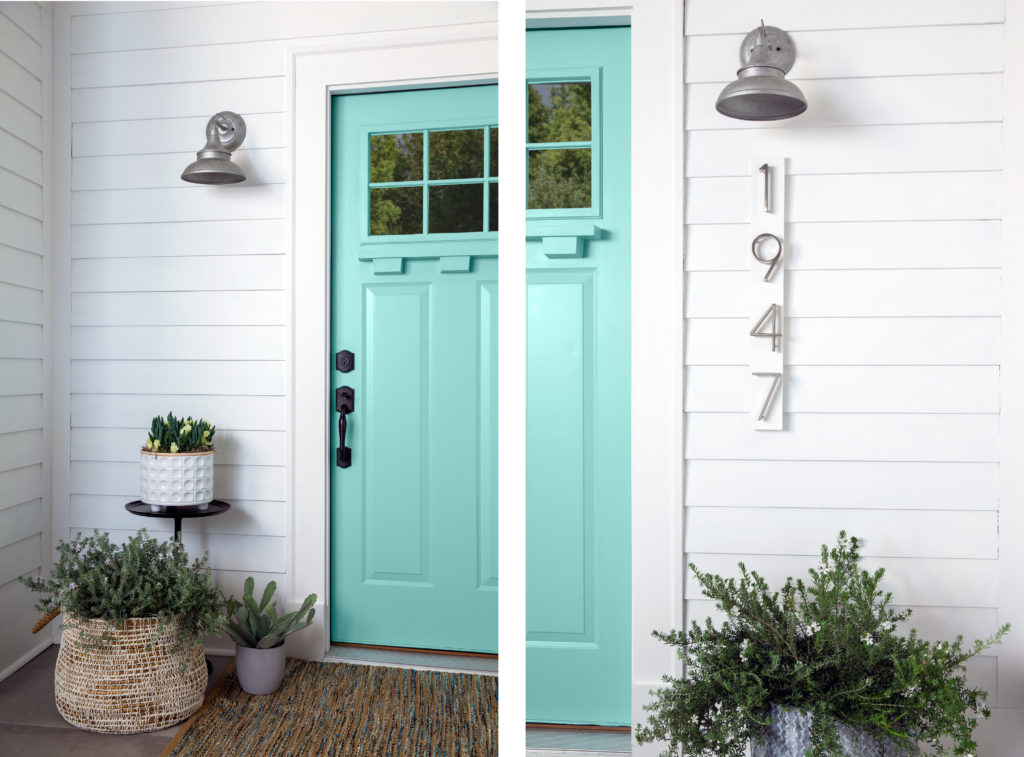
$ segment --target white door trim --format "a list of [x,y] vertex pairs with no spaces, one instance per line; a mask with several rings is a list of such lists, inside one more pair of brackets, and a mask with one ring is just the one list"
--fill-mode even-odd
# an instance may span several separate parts
[[489,22],[409,31],[364,34],[327,47],[304,47],[290,50],[287,87],[290,172],[290,247],[288,255],[292,273],[289,334],[289,428],[290,471],[289,596],[293,600],[316,592],[318,599],[314,630],[288,638],[290,655],[321,659],[330,645],[329,616],[329,482],[326,462],[329,458],[328,397],[329,376],[330,208],[329,161],[330,95],[346,91],[375,91],[407,87],[439,86],[451,82],[494,82],[497,75],[497,24]]

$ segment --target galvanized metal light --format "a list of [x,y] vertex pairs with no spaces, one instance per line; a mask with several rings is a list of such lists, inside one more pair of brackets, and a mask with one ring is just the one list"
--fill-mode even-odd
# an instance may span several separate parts
[[202,184],[227,184],[245,181],[246,177],[243,171],[230,161],[230,153],[241,145],[246,135],[246,126],[241,116],[229,111],[216,113],[209,121],[206,128],[207,143],[204,148],[197,153],[197,160],[190,164],[181,175],[182,180]]
[[798,87],[785,79],[795,60],[795,47],[790,36],[781,29],[764,25],[762,20],[762,25],[745,36],[740,49],[741,66],[737,72],[737,80],[726,86],[720,94],[716,103],[716,109],[725,116],[739,119],[756,121],[785,119],[802,114],[807,108],[806,99]]

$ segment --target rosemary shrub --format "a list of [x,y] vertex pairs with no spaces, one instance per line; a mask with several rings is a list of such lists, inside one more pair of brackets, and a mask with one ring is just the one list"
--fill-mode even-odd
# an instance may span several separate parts
[[143,449],[150,452],[169,453],[206,452],[214,450],[213,438],[216,428],[204,419],[176,418],[170,411],[165,418],[158,416],[154,417]]
[[843,755],[835,725],[838,721],[891,741],[911,755],[923,754],[922,743],[933,754],[973,755],[977,745],[971,737],[979,716],[989,718],[985,691],[966,686],[964,662],[999,641],[1010,629],[1007,623],[990,636],[964,648],[961,635],[952,642],[925,642],[913,629],[905,636],[897,629],[912,613],[890,608],[891,595],[878,589],[885,569],[870,572],[858,569],[860,541],[841,532],[836,547],[822,546],[820,567],[809,571],[809,582],[788,578],[781,591],[772,591],[762,577],[740,563],[740,580],[704,573],[689,564],[704,593],[728,616],[717,628],[709,617],[702,626],[694,621],[688,632],[653,632],[658,639],[677,648],[686,668],[685,678],[664,677],[667,687],[650,692],[657,698],[644,708],[651,713],[646,725],[638,724],[637,742],[669,742],[663,757],[677,755],[681,747],[686,755],[708,757],[741,757],[749,739],[764,744],[762,729],[770,722],[766,714],[771,703],[812,715],[811,750],[818,757]]
[[[44,613],[58,607],[65,613],[65,626],[78,624],[89,619],[103,619],[119,627],[129,618],[156,617],[161,619],[157,633],[162,633],[173,624],[179,632],[171,650],[176,652],[189,645],[200,645],[203,635],[219,631],[223,625],[222,605],[217,588],[212,584],[207,555],[191,562],[183,546],[177,541],[160,541],[149,536],[144,528],[122,545],[112,543],[108,534],[95,531],[92,536],[76,535],[70,542],[60,541],[57,548],[58,556],[48,578],[39,577],[19,579],[31,590],[45,595],[34,607]],[[93,635],[83,629],[82,640],[85,647],[100,647],[110,640],[110,634]]]

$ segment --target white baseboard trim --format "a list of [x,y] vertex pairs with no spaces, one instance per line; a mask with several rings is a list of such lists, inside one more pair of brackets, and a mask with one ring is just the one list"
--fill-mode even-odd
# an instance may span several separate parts
[[4,669],[0,673],[0,681],[4,680],[51,646],[52,642],[49,635],[44,635],[44,637],[35,645],[11,663]]

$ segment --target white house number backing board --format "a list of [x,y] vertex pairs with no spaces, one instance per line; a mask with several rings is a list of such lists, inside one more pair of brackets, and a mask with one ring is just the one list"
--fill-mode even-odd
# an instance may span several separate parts
[[748,291],[750,391],[750,415],[753,428],[757,430],[783,430],[785,387],[785,275],[787,251],[785,244],[785,159],[778,156],[763,156],[750,162],[750,207],[749,240],[746,252],[749,263]]

